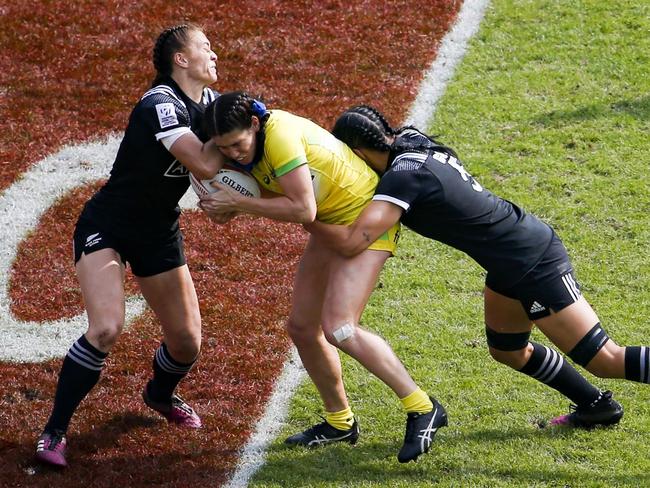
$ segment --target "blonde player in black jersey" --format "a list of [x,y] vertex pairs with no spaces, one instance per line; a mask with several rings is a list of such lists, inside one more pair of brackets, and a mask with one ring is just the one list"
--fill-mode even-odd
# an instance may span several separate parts
[[565,354],[592,373],[602,378],[621,378],[644,383],[650,383],[650,348],[643,346],[620,347],[609,338],[591,307],[582,295],[565,248],[551,227],[511,203],[496,196],[485,189],[468,173],[453,151],[413,128],[393,129],[376,109],[368,106],[357,106],[345,112],[336,122],[333,134],[348,145],[382,176],[372,202],[351,226],[336,226],[318,222],[306,225],[307,229],[347,257],[363,251],[374,238],[399,221],[419,234],[447,244],[468,254],[487,271],[484,299],[487,343],[493,358],[556,389],[574,402],[569,414],[552,419],[550,423],[588,428],[598,424],[615,424],[622,418],[623,409],[609,391],[602,392],[587,381],[555,350],[529,341],[533,323]]
[[210,178],[221,168],[223,157],[199,130],[205,106],[216,98],[216,93],[208,87],[217,81],[217,57],[204,33],[198,26],[185,24],[167,29],[160,34],[153,50],[153,63],[157,73],[155,81],[133,110],[108,181],[86,204],[75,229],[74,244],[76,270],[88,317],[88,331],[73,344],[65,358],[60,373],[52,413],[37,444],[36,459],[51,466],[66,467],[66,432],[73,413],[98,380],[108,354],[123,329],[125,318],[124,276],[126,263],[130,265],[145,299],[160,321],[164,341],[154,354],[153,377],[143,391],[144,402],[172,423],[189,428],[201,427],[200,417],[173,391],[198,358],[201,341],[201,320],[196,292],[186,263],[178,220],[180,212],[178,202],[189,186],[188,170],[200,178]]

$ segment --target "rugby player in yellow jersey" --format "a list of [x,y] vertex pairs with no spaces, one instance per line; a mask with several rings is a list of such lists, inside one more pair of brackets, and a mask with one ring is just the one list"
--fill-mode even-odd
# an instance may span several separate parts
[[[295,277],[291,310],[286,327],[308,373],[320,393],[326,412],[325,421],[286,439],[287,444],[311,446],[340,441],[356,443],[360,429],[346,397],[337,348],[352,356],[393,390],[400,399],[407,413],[407,433],[398,457],[400,462],[407,462],[428,451],[437,429],[447,423],[446,412],[442,406],[418,387],[390,347],[383,339],[359,326],[359,320],[385,260],[396,250],[399,227],[399,223],[354,258],[343,257],[328,248],[316,237],[310,236]],[[200,207],[217,222],[224,222],[237,213],[247,213],[274,219],[305,224],[317,219],[323,222],[343,224],[352,223],[371,200],[379,177],[344,144],[313,122],[281,110],[267,111],[263,104],[240,91],[221,95],[207,107],[204,118],[206,132],[219,149],[239,167],[251,173],[262,187],[275,193],[269,198],[257,199],[243,196],[222,185],[219,191],[201,198]],[[411,431],[416,424],[422,427],[416,435]]]

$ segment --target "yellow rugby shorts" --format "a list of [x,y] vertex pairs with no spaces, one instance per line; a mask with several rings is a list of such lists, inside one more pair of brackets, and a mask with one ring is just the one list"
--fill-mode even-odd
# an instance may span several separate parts
[[395,255],[400,235],[401,229],[401,225],[399,221],[383,234],[372,244],[367,248],[374,250],[389,251],[391,255]]

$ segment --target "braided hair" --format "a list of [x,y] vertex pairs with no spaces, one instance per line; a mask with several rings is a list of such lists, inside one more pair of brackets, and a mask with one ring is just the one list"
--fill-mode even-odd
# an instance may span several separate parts
[[[397,153],[409,151],[433,151],[446,153],[458,159],[456,152],[451,148],[442,144],[432,136],[426,134],[413,126],[405,126],[396,130],[394,142],[390,148]],[[414,132],[423,137],[413,137]]]
[[[447,153],[457,157],[453,149],[439,143],[434,137],[423,133],[413,126],[407,126],[395,129],[390,126],[384,116],[376,108],[366,105],[358,105],[347,110],[336,122],[332,131],[333,135],[353,149],[363,148],[389,152],[418,151],[436,150]],[[412,134],[412,130],[424,137],[400,137],[403,135]],[[393,135],[393,141],[390,145],[387,139]]]
[[394,130],[379,111],[367,105],[359,105],[349,109],[339,117],[334,126],[332,133],[336,138],[344,142],[351,148],[355,149],[360,147],[382,151],[390,151],[390,146],[387,141],[387,137],[395,134]]
[[204,113],[204,130],[208,137],[220,136],[235,130],[243,130],[252,127],[252,116],[257,116],[260,121],[260,126],[263,127],[264,123],[268,117],[268,112],[263,104],[245,92],[236,91],[227,93],[221,95],[207,106]]
[[185,24],[181,24],[170,27],[164,30],[158,37],[153,48],[152,55],[153,64],[156,71],[156,75],[151,87],[158,85],[166,77],[171,76],[173,69],[173,55],[185,47],[189,39],[189,33],[193,31],[202,31],[201,27],[194,24],[189,23]]

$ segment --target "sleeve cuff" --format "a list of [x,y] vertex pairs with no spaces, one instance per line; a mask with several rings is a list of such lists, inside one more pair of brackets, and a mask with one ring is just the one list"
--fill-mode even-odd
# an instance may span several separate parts
[[174,143],[183,135],[191,131],[190,127],[179,127],[168,131],[156,133],[156,139],[162,142],[166,149],[169,150]]
[[388,195],[377,194],[373,196],[372,200],[381,201],[385,201],[396,205],[402,208],[405,212],[409,210],[410,204],[404,201],[398,199]]

